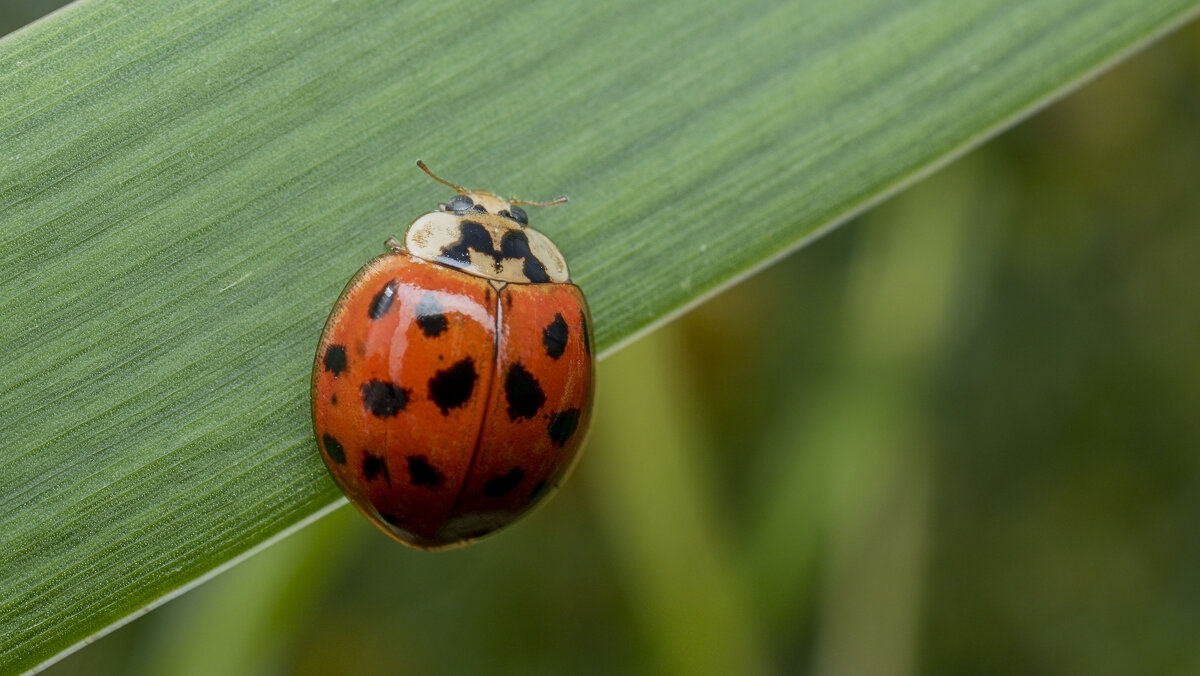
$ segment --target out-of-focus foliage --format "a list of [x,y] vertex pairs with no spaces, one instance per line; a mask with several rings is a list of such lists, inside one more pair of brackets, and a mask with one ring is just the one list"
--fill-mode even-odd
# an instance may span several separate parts
[[574,477],[554,500],[513,530],[466,550],[431,556],[395,546],[345,509],[52,668],[51,673],[594,673],[752,670],[829,674],[1151,674],[1200,672],[1200,416],[1200,264],[1200,31],[1193,25],[914,189],[603,363],[595,435]]
[[31,22],[65,3],[58,0],[8,0],[0,5],[0,37]]
[[[561,248],[589,301],[597,353],[607,355],[920,179],[1197,15],[1200,0],[979,0],[950,7],[946,0],[855,0],[851,2],[499,0],[212,0],[83,0],[0,40],[0,352],[5,358],[0,397],[0,665],[16,672],[61,657],[341,501],[314,449],[307,400],[313,341],[343,282],[423,205],[434,205],[446,192],[411,165],[420,156],[461,182],[536,196],[562,188],[574,197],[570,209],[545,210],[536,222]],[[751,617],[718,546],[700,546],[712,519],[695,512],[677,528],[675,560],[649,559],[636,547],[620,553],[629,570],[650,571],[647,625],[666,662],[681,670],[762,663]],[[912,364],[940,351],[954,295],[934,293],[955,276],[959,250],[910,237],[918,272],[870,261],[889,282],[862,281],[865,308],[844,326],[847,363],[870,359],[901,370],[887,388],[847,388],[827,405],[866,420],[911,419]],[[630,439],[657,439],[665,471],[696,456],[704,434],[674,434],[668,421],[707,420],[677,403],[668,373],[638,367],[611,380],[655,382],[617,403],[661,412],[651,434],[638,434],[632,421],[596,443],[628,449]],[[890,299],[866,300],[873,284],[933,292],[896,345]],[[856,456],[837,453],[835,502],[866,500]],[[678,505],[706,499],[685,471],[653,493]],[[826,444],[871,445],[833,425],[806,428]],[[708,609],[681,626],[679,601],[710,593]],[[626,534],[644,543],[663,531],[647,520]],[[643,513],[630,485],[616,499],[632,514]],[[637,455],[610,472],[652,471]],[[767,519],[795,513],[786,501],[765,506]],[[666,588],[686,565],[692,585]],[[693,647],[726,645],[719,659]],[[763,562],[794,562],[766,549]],[[870,525],[850,519],[839,533]]]

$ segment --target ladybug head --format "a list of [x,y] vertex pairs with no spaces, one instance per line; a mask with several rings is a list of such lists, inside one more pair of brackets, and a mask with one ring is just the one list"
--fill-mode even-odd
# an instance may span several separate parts
[[475,213],[486,213],[495,214],[508,219],[522,226],[528,225],[528,215],[519,205],[525,205],[542,207],[564,203],[568,201],[565,195],[546,202],[537,202],[514,199],[505,199],[489,191],[479,190],[466,190],[435,175],[422,161],[418,160],[417,165],[435,180],[454,189],[458,194],[448,202],[439,203],[439,210],[460,215]]
[[528,226],[527,214],[518,205],[545,206],[567,202],[566,196],[545,203],[504,199],[489,191],[469,191],[437,177],[419,160],[418,166],[436,180],[454,189],[458,194],[448,202],[440,204],[438,210],[421,215],[411,223],[405,234],[404,249],[410,254],[425,260],[498,282],[509,283],[569,283],[569,272],[565,261],[556,246],[543,234]]

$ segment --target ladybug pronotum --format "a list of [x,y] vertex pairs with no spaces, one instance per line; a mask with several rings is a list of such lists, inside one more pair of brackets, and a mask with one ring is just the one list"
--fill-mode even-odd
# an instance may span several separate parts
[[368,262],[348,283],[329,316],[317,349],[312,378],[312,411],[315,436],[328,469],[351,503],[379,528],[401,542],[422,549],[441,549],[468,543],[509,524],[550,494],[568,471],[589,425],[593,386],[593,356],[588,308],[581,290],[571,282],[565,259],[548,238],[530,227],[522,205],[545,206],[566,202],[565,196],[547,203],[507,200],[487,191],[469,191],[438,178],[420,161],[417,166],[458,195],[412,222],[402,243],[389,238],[386,253]]

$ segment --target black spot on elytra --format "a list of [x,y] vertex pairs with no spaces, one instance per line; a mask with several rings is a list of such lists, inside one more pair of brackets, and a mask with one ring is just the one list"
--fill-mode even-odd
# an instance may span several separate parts
[[368,312],[370,319],[376,320],[385,315],[392,306],[394,302],[397,289],[397,284],[396,280],[391,280],[380,289],[371,301]]
[[504,234],[501,240],[500,257],[505,258],[523,259],[523,274],[533,283],[547,283],[549,279],[544,266],[532,253],[530,249],[527,236],[522,230],[510,230]]
[[369,451],[364,451],[364,455],[362,463],[362,471],[363,475],[368,482],[374,481],[376,477],[382,475],[386,483],[390,484],[390,474],[386,462],[384,458],[373,454]]
[[436,488],[442,485],[444,481],[443,475],[428,462],[426,456],[408,456],[406,460],[410,477],[410,482],[412,485],[430,488]]
[[512,469],[506,474],[492,478],[485,483],[484,490],[485,497],[496,498],[503,497],[515,489],[519,484],[526,474],[521,468],[517,467]]
[[569,336],[569,332],[567,324],[561,314],[556,314],[553,321],[544,328],[542,335],[543,344],[546,350],[547,355],[554,359],[560,358],[564,352]]
[[460,239],[444,248],[437,258],[437,262],[456,268],[466,268],[470,266],[470,251],[473,250],[481,254],[492,257],[498,264],[499,258],[487,229],[480,222],[465,220],[459,224],[460,230]]
[[377,417],[389,417],[394,416],[406,407],[409,391],[394,384],[383,381],[373,380],[365,383],[361,386],[362,396],[364,407]]
[[345,460],[344,447],[334,437],[326,433],[322,438],[322,444],[326,453],[330,459],[339,464],[344,464]]
[[426,293],[419,302],[415,311],[416,322],[426,337],[437,337],[448,328],[448,320],[439,301],[433,293]]
[[550,440],[556,446],[562,446],[571,438],[577,429],[580,415],[580,410],[576,408],[571,408],[551,415],[547,429]]
[[462,406],[471,396],[477,375],[472,358],[468,357],[457,362],[446,369],[437,371],[428,383],[429,396],[440,409],[444,416],[448,414],[450,409]]
[[335,377],[345,370],[347,363],[346,351],[344,346],[339,344],[334,344],[327,347],[322,360],[324,368],[327,372],[331,372]]
[[330,398],[330,401],[331,405],[337,405],[338,403],[338,398],[336,394],[332,394]]
[[517,362],[510,366],[505,381],[505,391],[508,404],[508,413],[510,420],[514,421],[520,418],[531,418],[536,414],[545,401],[545,396],[537,380],[521,363]]

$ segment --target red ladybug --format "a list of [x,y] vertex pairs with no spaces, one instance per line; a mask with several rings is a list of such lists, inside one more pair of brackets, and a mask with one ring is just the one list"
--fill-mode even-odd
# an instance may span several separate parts
[[325,464],[352,504],[379,528],[405,544],[428,550],[463,545],[509,524],[552,492],[571,466],[589,424],[593,386],[593,359],[588,308],[581,290],[570,282],[567,265],[554,243],[528,225],[522,205],[544,206],[566,202],[565,196],[547,203],[503,199],[488,191],[468,191],[440,179],[418,162],[432,178],[457,190],[457,196],[413,221],[402,243],[388,239],[388,252],[368,262],[349,282],[329,316],[317,350],[312,379],[313,427]]

